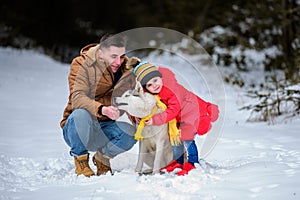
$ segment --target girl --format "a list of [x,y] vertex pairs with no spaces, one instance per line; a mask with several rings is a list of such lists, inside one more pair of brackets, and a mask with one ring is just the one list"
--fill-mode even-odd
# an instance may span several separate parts
[[[138,81],[139,81],[145,90],[153,94],[157,94],[161,100],[167,107],[165,111],[159,114],[155,114],[152,118],[145,122],[146,125],[161,125],[166,123],[175,118],[177,122],[177,126],[181,132],[180,139],[182,144],[173,146],[173,160],[166,166],[161,169],[161,172],[171,172],[178,168],[182,170],[175,173],[178,175],[186,175],[191,170],[195,168],[194,164],[199,163],[197,146],[194,140],[195,134],[203,135],[209,131],[211,127],[211,123],[217,120],[219,111],[218,106],[208,102],[206,102],[199,97],[188,90],[178,83],[173,72],[166,68],[156,66],[147,62],[141,62],[135,67],[134,72]],[[186,149],[187,155],[187,162],[184,164],[184,148]]]

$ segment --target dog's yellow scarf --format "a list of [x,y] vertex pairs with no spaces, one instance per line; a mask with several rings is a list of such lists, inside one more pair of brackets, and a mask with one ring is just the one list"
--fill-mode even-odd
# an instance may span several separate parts
[[[162,109],[162,110],[166,110],[167,106],[161,101],[158,95],[154,95],[155,98],[157,102],[151,113],[147,116],[141,119],[136,132],[135,135],[135,139],[138,140],[143,140],[142,131],[145,125],[145,121],[149,120],[157,111],[158,107]],[[177,123],[176,118],[175,118],[168,122],[168,123],[170,142],[172,146],[177,146],[181,144],[180,135],[180,131],[177,127]]]

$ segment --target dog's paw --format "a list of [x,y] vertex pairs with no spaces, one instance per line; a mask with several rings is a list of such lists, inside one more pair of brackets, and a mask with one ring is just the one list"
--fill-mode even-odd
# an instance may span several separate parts
[[143,171],[141,171],[143,172],[139,174],[143,175],[152,175],[153,174],[153,170],[151,169],[147,169]]

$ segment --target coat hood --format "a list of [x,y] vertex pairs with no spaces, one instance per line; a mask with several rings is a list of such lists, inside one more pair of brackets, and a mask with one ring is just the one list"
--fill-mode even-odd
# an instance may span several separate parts
[[99,44],[95,43],[87,45],[80,50],[80,54],[84,59],[88,58],[93,59],[95,59],[96,53],[99,47]]

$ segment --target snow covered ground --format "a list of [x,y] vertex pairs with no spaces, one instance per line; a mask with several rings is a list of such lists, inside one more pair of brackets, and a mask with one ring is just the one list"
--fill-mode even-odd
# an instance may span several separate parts
[[[68,155],[69,149],[63,140],[59,124],[67,99],[68,93],[67,78],[69,70],[69,65],[59,63],[46,56],[33,51],[17,50],[10,48],[0,48],[0,122],[0,199],[41,199],[45,200],[50,199],[85,199],[94,200],[109,199],[113,200],[124,199],[202,199],[206,200],[215,199],[263,199],[267,200],[282,199],[300,199],[300,118],[294,118],[284,123],[270,126],[265,123],[246,123],[249,112],[237,110],[247,103],[248,99],[244,97],[241,89],[225,84],[225,106],[226,113],[222,117],[222,132],[215,147],[205,157],[203,162],[187,176],[181,177],[169,175],[140,176],[134,172],[138,149],[137,145],[127,152],[112,159],[112,166],[116,171],[113,177],[109,175],[88,178],[81,176],[77,177],[74,172],[73,158]],[[171,63],[175,66],[177,62],[166,55],[161,58],[166,63]],[[205,137],[197,137],[196,141],[200,149]],[[182,75],[195,77],[189,70],[181,70]],[[192,88],[197,92],[195,85],[191,84]],[[155,58],[149,56],[150,61]],[[253,75],[254,80],[258,77]],[[96,168],[90,163],[93,169]]]

